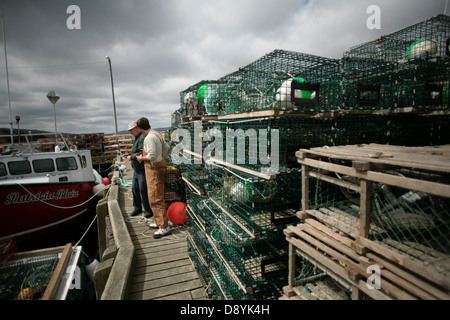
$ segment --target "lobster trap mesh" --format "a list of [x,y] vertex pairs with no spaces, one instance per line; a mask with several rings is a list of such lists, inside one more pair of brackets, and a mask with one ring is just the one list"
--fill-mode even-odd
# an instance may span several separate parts
[[[450,202],[449,198],[437,197],[424,193],[378,183],[373,183],[370,191],[371,195],[371,212],[368,238],[408,256],[410,259],[425,265],[434,267],[437,272],[447,275],[450,271],[450,240],[450,214],[448,209]],[[368,196],[359,191],[319,180],[315,178],[309,178],[310,184],[310,200],[308,213],[327,224],[354,238],[360,234],[360,199]],[[355,184],[357,179],[336,174],[337,179]]]
[[0,267],[0,299],[5,300],[37,300],[42,297],[57,265],[59,260],[58,254],[51,254],[47,255],[22,259],[15,261],[9,261]]
[[339,62],[333,59],[302,53],[283,50],[276,50],[243,67],[216,80],[203,80],[191,86],[180,93],[181,108],[188,115],[213,115],[242,113],[266,110],[292,110],[308,112],[320,110],[334,110],[339,108]]
[[423,59],[442,58],[449,56],[448,42],[450,30],[450,17],[445,15],[438,15],[384,36],[379,39],[355,46],[345,53],[345,56],[359,57],[368,58],[385,61],[400,62],[407,60],[411,61]]
[[295,293],[303,300],[349,300],[350,298],[351,287],[347,287],[341,284],[329,276],[326,271],[324,271],[306,257],[297,252],[290,253],[296,255],[295,274],[295,278],[292,280]]
[[343,75],[344,109],[390,109],[412,107],[424,111],[447,109],[450,72],[449,50],[450,38],[450,17],[445,15],[439,15],[424,21],[384,36],[379,39],[358,45],[345,53],[342,62]]

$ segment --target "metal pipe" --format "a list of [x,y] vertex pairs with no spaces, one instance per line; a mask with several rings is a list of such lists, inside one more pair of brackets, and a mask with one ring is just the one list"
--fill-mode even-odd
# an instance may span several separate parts
[[114,120],[115,122],[115,133],[117,136],[118,132],[118,129],[116,111],[115,96],[114,91],[113,76],[111,62],[111,58],[108,56],[106,56],[107,61],[108,60],[110,72],[111,82],[112,93],[113,101]]

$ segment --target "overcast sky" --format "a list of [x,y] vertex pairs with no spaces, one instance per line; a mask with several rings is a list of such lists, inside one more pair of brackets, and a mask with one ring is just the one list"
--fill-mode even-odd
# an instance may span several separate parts
[[[153,128],[170,127],[172,113],[180,107],[180,92],[202,80],[214,80],[243,66],[276,49],[290,50],[338,59],[351,47],[399,30],[444,12],[447,0],[224,0],[3,0],[12,115],[15,129],[15,115],[21,116],[20,128],[54,131],[53,108],[46,96],[53,89],[62,97],[56,105],[58,131],[73,133],[103,132],[109,134],[115,131],[109,66],[105,56],[111,56],[119,131],[126,130],[127,124],[143,116],[148,117]],[[2,37],[0,52],[0,127],[10,127],[5,60]],[[381,29],[368,29],[366,22],[370,16],[366,9],[371,5],[378,5],[381,11]],[[76,23],[74,12],[66,13],[70,4],[80,7],[79,29],[68,29],[67,21]]]

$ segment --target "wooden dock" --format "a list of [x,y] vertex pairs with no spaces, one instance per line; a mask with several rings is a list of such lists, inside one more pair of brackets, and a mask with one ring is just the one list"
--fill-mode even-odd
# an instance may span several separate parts
[[153,234],[156,230],[149,228],[148,224],[154,220],[141,216],[133,217],[129,214],[133,211],[132,200],[132,193],[130,184],[133,176],[133,171],[129,163],[127,163],[127,171],[124,176],[126,183],[120,188],[118,201],[135,248],[134,263],[131,272],[127,300],[190,300],[207,299],[204,294],[205,290],[188,256],[187,241],[187,226],[174,225],[173,233],[160,239],[154,239]]

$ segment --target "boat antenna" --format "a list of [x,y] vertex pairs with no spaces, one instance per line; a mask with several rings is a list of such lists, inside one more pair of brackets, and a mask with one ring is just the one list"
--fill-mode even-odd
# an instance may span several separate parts
[[13,146],[14,142],[13,135],[13,129],[12,114],[11,105],[10,92],[9,77],[8,66],[7,57],[6,40],[5,27],[3,13],[3,0],[1,2],[1,12],[2,26],[3,42],[4,46],[5,62],[6,69],[7,89],[8,99],[9,109],[10,129],[11,142],[11,146]]

